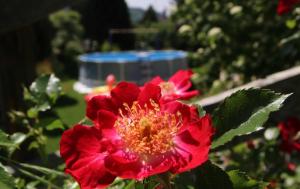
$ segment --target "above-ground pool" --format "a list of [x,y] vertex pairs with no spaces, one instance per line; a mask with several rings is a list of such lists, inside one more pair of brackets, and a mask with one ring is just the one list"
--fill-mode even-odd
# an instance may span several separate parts
[[80,62],[79,73],[79,82],[84,85],[88,87],[93,87],[101,85],[109,74],[114,74],[117,80],[119,81],[123,80],[135,82],[142,84],[150,79],[155,76],[160,75],[163,79],[167,79],[175,72],[180,69],[187,69],[186,53],[182,51],[174,51],[169,50],[167,51],[130,51],[120,52],[98,53],[92,53],[81,55],[79,58]]

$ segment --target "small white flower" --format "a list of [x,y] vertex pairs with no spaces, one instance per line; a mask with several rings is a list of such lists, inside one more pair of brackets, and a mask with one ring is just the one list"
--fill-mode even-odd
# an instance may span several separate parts
[[240,13],[243,9],[241,6],[236,6],[238,5],[234,6],[230,9],[230,14],[233,15]]
[[222,29],[218,27],[214,27],[209,30],[207,35],[210,37],[214,37],[218,35],[222,32]]
[[180,34],[182,34],[192,31],[192,27],[190,25],[184,24],[186,25],[182,25],[179,29],[180,30],[178,30]]

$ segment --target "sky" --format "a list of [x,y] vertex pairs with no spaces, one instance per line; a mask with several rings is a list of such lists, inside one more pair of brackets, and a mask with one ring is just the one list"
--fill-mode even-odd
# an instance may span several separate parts
[[153,6],[156,11],[161,12],[165,11],[163,10],[168,10],[168,7],[169,9],[171,5],[173,1],[174,0],[124,0],[126,1],[128,6],[131,7],[136,7],[146,9],[151,5]]

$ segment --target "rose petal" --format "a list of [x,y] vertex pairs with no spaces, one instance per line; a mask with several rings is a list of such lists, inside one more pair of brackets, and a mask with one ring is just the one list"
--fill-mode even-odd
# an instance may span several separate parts
[[86,111],[86,116],[90,118],[91,120],[95,121],[97,118],[98,111],[102,109],[110,111],[115,113],[116,114],[117,114],[117,110],[116,107],[109,96],[97,95],[99,96],[94,96],[93,98],[88,101]]
[[103,188],[107,187],[116,177],[110,173],[105,169],[104,164],[104,159],[106,155],[106,150],[105,152],[106,145],[102,145],[102,140],[100,132],[94,127],[83,126],[81,125],[77,125],[72,128],[64,132],[61,139],[60,144],[60,151],[61,157],[66,161],[66,167],[65,171],[73,176],[74,178],[79,184],[82,189],[86,189]]
[[199,120],[200,121],[189,125],[186,130],[177,135],[174,140],[176,147],[176,152],[174,155],[177,159],[174,164],[172,170],[173,173],[180,173],[194,168],[198,166],[207,161],[210,147],[211,143],[211,137],[214,133],[214,129],[212,126],[212,122],[210,116],[206,115]]
[[199,95],[199,91],[195,90],[193,90],[191,91],[178,93],[179,99],[183,100],[187,100],[191,99],[191,98]]
[[166,102],[161,103],[161,110],[173,114],[178,114],[176,113],[180,112],[182,119],[183,123],[188,122],[190,121],[191,117],[191,107],[188,106],[188,105],[181,103],[177,101],[171,101],[171,102],[164,103]]
[[178,91],[183,91],[180,89],[184,89],[186,90],[190,88],[191,86],[191,80],[190,82],[191,75],[194,73],[190,70],[180,70],[176,72],[169,80],[169,81],[174,83],[175,86]]
[[146,83],[143,89],[139,95],[138,100],[139,104],[143,107],[146,103],[148,106],[149,107],[151,107],[150,99],[157,103],[158,103],[160,98],[161,98],[161,91],[160,87],[149,83],[147,85]]
[[101,130],[103,138],[105,138],[113,141],[115,140],[119,140],[120,138],[120,137],[117,132],[114,126],[116,119],[117,121],[117,116],[113,113],[105,110],[102,110],[98,111],[98,119],[96,127],[97,127]]
[[172,163],[171,156],[167,154],[150,157],[148,157],[147,161],[144,161],[136,155],[128,152],[125,152],[121,150],[119,150],[119,151],[105,158],[105,165],[108,170],[112,173],[119,176],[120,177],[126,179],[134,179],[141,180],[150,176],[162,173],[168,171],[171,167]]
[[154,77],[151,81],[148,82],[155,85],[159,85],[161,83],[165,81],[159,76]]
[[142,168],[142,164],[139,160],[138,156],[137,156],[133,154],[127,153],[121,150],[118,150],[118,151],[110,155],[105,158],[105,167],[113,174],[117,175],[122,178],[127,179],[138,179],[138,174],[141,170]]
[[124,107],[124,103],[127,103],[130,107],[134,101],[136,101],[139,95],[140,91],[139,87],[136,84],[127,82],[120,82],[111,92],[112,101],[116,104],[118,110],[119,108],[123,109]]

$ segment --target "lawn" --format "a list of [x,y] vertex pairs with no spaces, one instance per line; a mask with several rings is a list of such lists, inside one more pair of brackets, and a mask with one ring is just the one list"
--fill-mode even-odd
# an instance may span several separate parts
[[73,90],[73,84],[77,81],[73,80],[64,80],[66,81],[62,81],[62,85],[64,94],[61,98],[57,104],[59,105],[54,108],[55,111],[61,119],[66,125],[67,127],[71,127],[75,124],[77,123],[85,117],[85,113],[86,105],[84,99],[84,95],[80,94]]
[[[71,79],[62,81],[62,85],[64,94],[59,100],[57,103],[58,104],[54,109],[55,112],[60,118],[67,127],[71,127],[75,124],[77,123],[85,117],[85,106],[84,95],[80,94],[73,90],[73,84],[77,81],[75,80],[69,80]],[[61,137],[61,133],[56,135],[52,135],[48,136],[48,140],[46,150],[48,154],[55,152],[59,149],[59,142]]]

